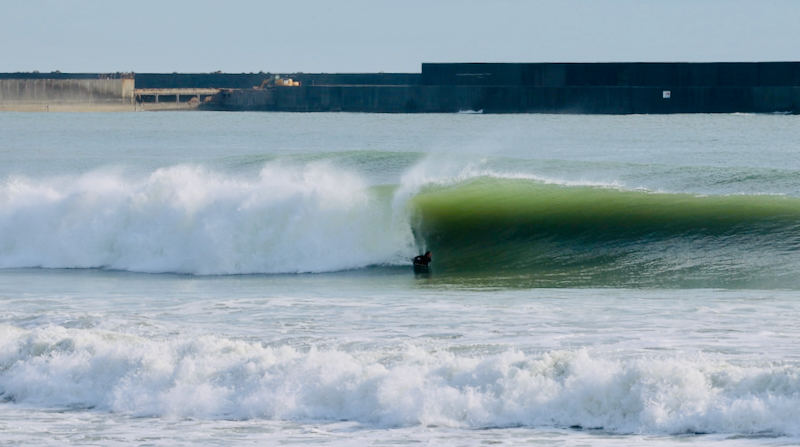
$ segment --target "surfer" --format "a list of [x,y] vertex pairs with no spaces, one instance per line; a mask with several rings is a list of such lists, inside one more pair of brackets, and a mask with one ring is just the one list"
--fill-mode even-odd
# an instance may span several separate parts
[[429,250],[423,255],[416,256],[413,260],[413,264],[415,269],[427,269],[429,264],[432,259],[432,254]]

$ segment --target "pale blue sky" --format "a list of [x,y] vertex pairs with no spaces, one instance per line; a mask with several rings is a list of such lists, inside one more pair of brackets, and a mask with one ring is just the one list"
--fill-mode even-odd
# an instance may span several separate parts
[[107,72],[259,72],[419,72],[421,62],[545,62],[666,61],[800,61],[800,0],[608,0],[482,1],[460,0],[420,1],[347,0],[335,1],[290,0],[279,1],[233,0],[156,1],[76,0],[0,0],[0,72],[20,71]]

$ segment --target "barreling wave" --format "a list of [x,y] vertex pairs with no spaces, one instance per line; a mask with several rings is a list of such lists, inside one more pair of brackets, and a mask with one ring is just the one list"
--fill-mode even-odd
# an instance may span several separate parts
[[437,268],[452,272],[487,271],[522,271],[565,278],[569,285],[580,284],[609,285],[657,283],[678,278],[709,279],[713,283],[695,282],[699,286],[723,284],[727,281],[745,282],[769,274],[779,276],[797,271],[793,255],[800,246],[800,199],[779,195],[695,195],[624,189],[616,185],[568,184],[523,177],[484,175],[449,184],[430,185],[410,200],[417,214],[413,222],[417,239],[437,254]]
[[258,174],[222,174],[191,165],[158,169],[143,178],[129,179],[119,173],[100,171],[75,177],[40,180],[13,178],[0,185],[0,268],[36,267],[57,268],[102,268],[132,271],[210,274],[328,272],[377,266],[407,265],[413,255],[426,248],[434,251],[434,270],[438,275],[483,276],[509,273],[533,279],[524,285],[561,286],[797,287],[800,267],[795,255],[800,245],[800,198],[778,195],[700,195],[627,189],[620,185],[560,181],[523,174],[508,174],[425,161],[409,170],[398,185],[370,185],[362,176],[320,159],[297,166],[268,161]]
[[615,433],[665,434],[724,433],[800,436],[797,414],[800,409],[800,379],[796,365],[774,361],[743,365],[702,358],[657,357],[632,359],[607,359],[585,350],[527,354],[514,349],[494,354],[469,354],[412,346],[368,350],[297,348],[211,336],[150,339],[132,334],[52,326],[31,331],[0,325],[0,402],[52,409],[86,409],[140,416],[170,416],[228,420],[233,419],[356,421],[372,428],[434,425],[465,428],[524,426],[581,427]]

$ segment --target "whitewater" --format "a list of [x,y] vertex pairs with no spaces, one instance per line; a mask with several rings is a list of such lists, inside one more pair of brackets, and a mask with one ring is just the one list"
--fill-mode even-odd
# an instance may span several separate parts
[[[312,164],[302,167],[264,166],[257,179],[243,180],[210,172],[200,167],[181,166],[159,169],[140,181],[126,181],[111,173],[92,172],[78,177],[41,182],[18,178],[11,180],[0,189],[1,217],[3,257],[0,267],[101,268],[144,272],[210,274],[279,273],[334,271],[357,268],[396,260],[398,248],[408,244],[398,222],[393,221],[391,209],[385,210],[373,200],[361,178]],[[412,252],[405,249],[403,259]]]
[[[28,445],[265,445],[286,444],[591,445],[796,445],[800,440],[799,274],[800,167],[795,115],[566,116],[420,115],[207,113],[31,114],[4,113],[0,121],[0,441]],[[426,249],[434,251],[431,272],[415,275],[409,260]]]

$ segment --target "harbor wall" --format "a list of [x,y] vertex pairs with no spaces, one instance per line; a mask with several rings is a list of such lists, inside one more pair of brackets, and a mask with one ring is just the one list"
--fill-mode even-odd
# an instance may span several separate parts
[[656,87],[521,87],[499,86],[302,86],[298,87],[282,87],[260,90],[237,90],[221,94],[215,108],[222,110],[249,110],[299,112],[333,112],[424,113],[455,113],[461,111],[481,111],[485,113],[563,113],[586,114],[657,114],[682,113],[800,113],[800,87],[692,87],[672,88],[666,98],[664,88]]
[[135,85],[133,79],[99,79],[95,78],[85,79],[0,79],[0,110],[7,111],[135,111],[134,90]]
[[800,62],[759,62],[755,63],[423,63],[421,73],[409,73],[279,74],[300,82],[301,86],[281,86],[263,82],[277,76],[269,73],[234,74],[212,73],[135,74],[0,73],[0,110],[247,110],[301,112],[426,113],[452,113],[462,111],[493,113],[657,114],[674,113],[800,113]]
[[422,85],[456,85],[558,87],[722,87],[757,87],[800,86],[800,62],[773,62],[723,63],[423,63],[421,81]]
[[[272,93],[242,92],[221,97],[217,105],[221,110],[258,110],[300,112],[344,111],[349,112],[406,113],[451,113],[471,110],[486,113],[575,113],[598,114],[738,113],[800,113],[800,62],[756,62],[748,63],[422,63],[422,74],[405,78],[405,83],[392,84],[381,79],[379,74],[348,75],[353,84],[346,84],[346,75],[316,75],[315,84],[302,77],[300,87],[276,87],[268,89]],[[394,74],[392,80],[403,81],[402,75]]]

